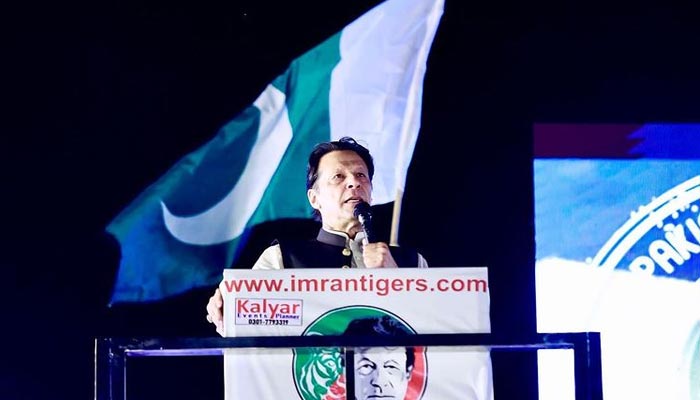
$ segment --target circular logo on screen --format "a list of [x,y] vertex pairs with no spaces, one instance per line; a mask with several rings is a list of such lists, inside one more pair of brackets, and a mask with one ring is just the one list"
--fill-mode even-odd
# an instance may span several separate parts
[[700,278],[700,270],[697,266],[697,260],[700,256],[700,175],[689,179],[667,191],[631,213],[629,219],[610,238],[590,262],[607,269],[626,269],[632,272],[694,281]]
[[[347,395],[345,366],[353,375],[356,400],[393,396],[397,399],[416,400],[421,399],[425,390],[427,374],[427,358],[423,346],[413,348],[389,348],[355,349],[350,353],[344,353],[342,348],[317,348],[295,349],[293,359],[293,377],[298,394],[302,400],[345,400]],[[322,335],[361,335],[366,336],[381,335],[394,336],[398,335],[415,334],[415,330],[398,316],[386,310],[369,306],[350,306],[331,310],[320,316],[308,326],[302,335],[307,336]],[[348,354],[353,354],[353,360],[345,360]]]

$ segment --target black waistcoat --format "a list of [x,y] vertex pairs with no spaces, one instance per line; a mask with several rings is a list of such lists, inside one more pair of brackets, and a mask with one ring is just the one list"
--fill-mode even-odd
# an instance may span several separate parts
[[[333,234],[321,229],[315,240],[277,240],[276,243],[280,245],[283,261],[284,269],[295,268],[339,268],[351,266],[352,254],[348,251],[343,254],[346,239],[341,236]],[[409,268],[418,266],[418,254],[416,250],[407,248],[390,246],[390,250],[393,257],[399,267],[405,267]]]

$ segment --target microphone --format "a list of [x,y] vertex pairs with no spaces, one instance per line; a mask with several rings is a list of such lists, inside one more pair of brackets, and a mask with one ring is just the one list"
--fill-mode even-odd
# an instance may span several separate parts
[[372,225],[372,212],[370,206],[367,202],[362,201],[355,206],[353,214],[359,221],[364,230],[366,239],[367,239],[368,243],[372,243],[376,242],[376,239]]

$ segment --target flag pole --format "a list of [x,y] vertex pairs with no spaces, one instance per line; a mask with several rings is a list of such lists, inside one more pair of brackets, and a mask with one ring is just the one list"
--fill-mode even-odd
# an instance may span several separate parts
[[402,204],[403,190],[397,190],[393,208],[391,228],[390,239],[390,246],[399,246],[398,242],[399,228],[401,209]]

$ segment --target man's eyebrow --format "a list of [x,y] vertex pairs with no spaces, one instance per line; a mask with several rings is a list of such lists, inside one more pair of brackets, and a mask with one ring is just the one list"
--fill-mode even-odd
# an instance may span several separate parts
[[346,161],[341,161],[340,164],[344,166],[354,166],[358,165],[364,167],[366,167],[363,161],[359,160],[350,160]]

